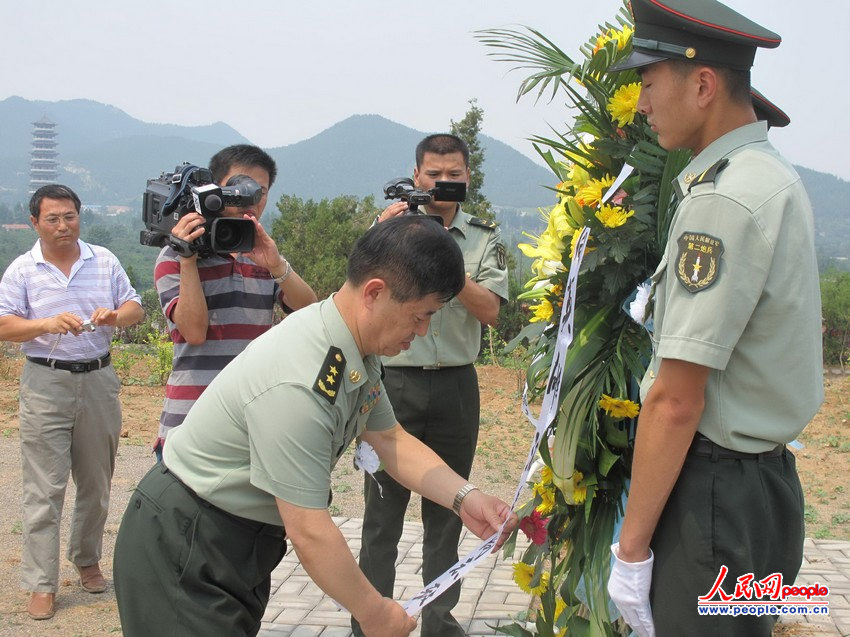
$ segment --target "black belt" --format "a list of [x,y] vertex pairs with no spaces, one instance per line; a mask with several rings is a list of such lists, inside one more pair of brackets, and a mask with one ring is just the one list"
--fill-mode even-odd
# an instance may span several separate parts
[[78,361],[67,361],[27,356],[27,360],[36,364],[74,373],[84,373],[100,369],[108,366],[111,362],[111,354],[108,353],[97,359]]
[[786,446],[781,444],[768,451],[760,453],[749,453],[734,451],[718,445],[708,438],[701,434],[697,433],[689,449],[689,454],[698,456],[715,458],[720,459],[755,459],[781,456]]
[[455,365],[443,365],[439,364],[419,366],[391,366],[395,369],[416,370],[432,371],[453,370],[464,369],[475,365],[472,363],[467,364]]

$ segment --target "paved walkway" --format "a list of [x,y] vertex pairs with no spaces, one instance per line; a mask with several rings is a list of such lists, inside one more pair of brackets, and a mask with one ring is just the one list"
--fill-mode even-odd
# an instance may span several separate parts
[[[260,637],[346,637],[350,635],[350,616],[347,611],[342,610],[313,583],[300,565],[293,551],[289,551],[272,576],[272,597],[267,608]],[[453,613],[469,635],[477,637],[497,635],[488,625],[510,624],[517,613],[528,610],[531,597],[518,588],[512,579],[512,560],[501,559],[501,552],[486,558],[465,578],[459,603]],[[395,598],[403,601],[409,599],[423,587],[420,568],[421,564],[423,532],[421,524],[406,521],[400,543],[395,592]],[[334,518],[347,540],[354,556],[359,555],[362,520],[353,518]],[[480,543],[479,539],[464,529],[461,539],[459,554],[463,556],[475,549]],[[527,546],[518,540],[517,558]]]
[[[290,551],[275,571],[272,580],[272,597],[267,609],[260,637],[348,637],[350,616],[317,588],[301,567],[294,552]],[[528,610],[531,599],[516,586],[512,578],[512,561],[504,559],[499,554],[490,556],[465,578],[460,601],[454,613],[470,636],[481,637],[498,635],[490,626],[510,624],[517,613]],[[787,620],[806,624],[806,635],[850,635],[850,542],[806,539],[803,565],[797,584],[812,584],[816,582],[829,587],[830,616],[795,618]],[[407,600],[422,588],[420,568],[422,555],[422,528],[420,524],[407,522],[400,542],[395,599]],[[361,520],[352,518],[334,518],[347,540],[353,554],[359,556]],[[462,556],[473,550],[481,540],[464,531],[459,552]],[[515,553],[518,557],[526,546],[520,545]]]

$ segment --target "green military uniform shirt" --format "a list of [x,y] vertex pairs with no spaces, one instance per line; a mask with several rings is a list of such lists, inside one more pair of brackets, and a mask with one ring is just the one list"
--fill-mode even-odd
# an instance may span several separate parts
[[394,413],[384,391],[378,356],[362,357],[332,298],[300,310],[255,340],[220,373],[196,402],[182,426],[169,432],[164,451],[164,464],[198,495],[227,512],[253,520],[281,525],[275,497],[305,508],[325,508],[328,504],[331,471],[345,449],[362,430],[387,430],[396,424]]
[[[476,360],[480,349],[481,323],[470,313],[456,296],[432,316],[427,334],[415,338],[409,349],[393,357],[382,359],[387,367],[408,366],[420,367],[427,366],[449,367],[471,364]],[[463,212],[459,207],[448,230],[457,242],[463,254],[465,271],[470,279],[495,293],[504,303],[508,297],[508,287],[505,250],[498,227],[495,223],[481,220]]]
[[705,405],[698,431],[723,447],[755,454],[793,440],[815,414],[823,398],[819,279],[813,244],[813,218],[810,203],[798,175],[767,141],[767,128],[764,121],[743,126],[714,141],[688,164],[675,183],[680,202],[673,219],[665,254],[653,278],[654,302],[653,357],[640,391],[645,399],[663,358],[688,361],[711,368],[705,392]]

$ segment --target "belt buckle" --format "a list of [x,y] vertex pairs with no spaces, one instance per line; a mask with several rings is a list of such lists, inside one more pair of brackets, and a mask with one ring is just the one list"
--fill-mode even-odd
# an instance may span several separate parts
[[82,362],[72,362],[69,366],[69,371],[72,373],[83,373],[88,371],[88,363]]
[[438,364],[434,365],[427,365],[421,367],[423,368],[421,369],[429,371],[442,369],[440,368],[442,367]]

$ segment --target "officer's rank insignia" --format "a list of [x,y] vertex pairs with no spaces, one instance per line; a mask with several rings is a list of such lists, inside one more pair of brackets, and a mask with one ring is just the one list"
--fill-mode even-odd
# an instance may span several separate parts
[[500,270],[505,270],[507,265],[506,254],[506,249],[503,243],[499,242],[496,245],[496,249],[497,265]]
[[341,349],[332,346],[330,347],[322,365],[313,387],[314,391],[327,400],[330,404],[334,404],[336,399],[338,390],[344,369],[345,369],[346,361]]
[[[728,165],[729,161],[727,158],[723,158],[714,164],[697,176],[692,173],[685,177],[685,182],[689,185],[688,189],[689,191],[698,185],[715,182],[719,173]],[[688,177],[692,177],[689,182]]]
[[709,287],[717,280],[719,273],[719,261],[724,249],[722,241],[712,236],[693,232],[685,232],[679,237],[678,242],[679,251],[676,263],[676,276],[680,283],[691,293],[699,292]]
[[492,220],[485,219],[480,217],[472,217],[467,220],[468,224],[492,230],[498,227],[498,223]]
[[380,383],[377,383],[371,387],[365,401],[361,406],[359,410],[359,414],[364,414],[370,411],[374,407],[381,395],[380,387]]

